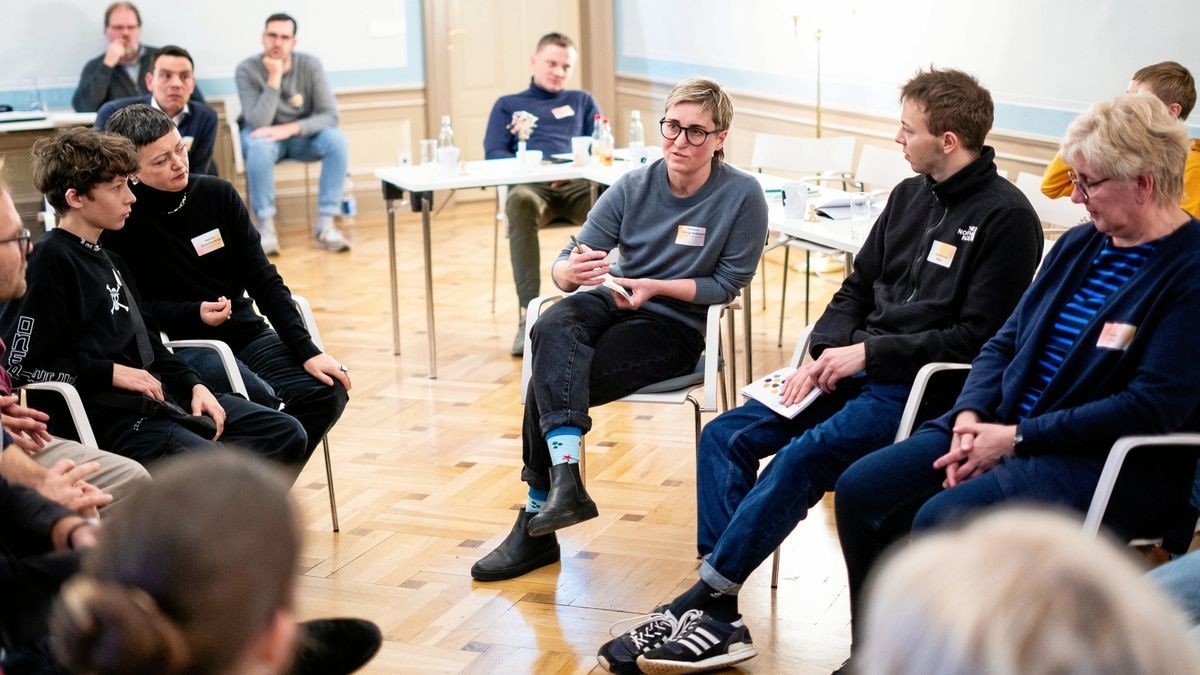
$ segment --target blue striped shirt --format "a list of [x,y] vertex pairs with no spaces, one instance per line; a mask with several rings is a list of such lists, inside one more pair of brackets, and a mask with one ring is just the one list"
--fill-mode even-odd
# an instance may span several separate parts
[[1110,238],[1093,260],[1087,274],[1071,297],[1060,307],[1048,332],[1035,366],[1031,371],[1018,405],[1018,416],[1023,419],[1027,416],[1061,366],[1069,352],[1109,297],[1131,279],[1156,247],[1160,240],[1125,248],[1113,247]]

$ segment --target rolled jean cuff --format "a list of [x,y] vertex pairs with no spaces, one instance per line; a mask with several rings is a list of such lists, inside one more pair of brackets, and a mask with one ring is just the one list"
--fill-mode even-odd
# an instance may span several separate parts
[[545,413],[539,418],[539,423],[543,436],[551,431],[566,426],[578,427],[582,434],[587,434],[591,427],[591,418],[585,413],[569,410],[558,410]]
[[733,582],[722,575],[710,564],[706,558],[701,564],[699,576],[704,583],[726,595],[736,595],[740,590],[743,584]]

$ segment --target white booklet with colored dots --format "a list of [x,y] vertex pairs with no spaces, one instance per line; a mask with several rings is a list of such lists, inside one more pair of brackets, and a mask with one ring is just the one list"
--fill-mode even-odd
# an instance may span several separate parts
[[747,385],[740,391],[743,397],[756,400],[782,416],[792,419],[816,400],[822,393],[821,388],[815,388],[800,401],[790,406],[783,406],[780,397],[784,380],[796,369],[790,366],[785,366]]

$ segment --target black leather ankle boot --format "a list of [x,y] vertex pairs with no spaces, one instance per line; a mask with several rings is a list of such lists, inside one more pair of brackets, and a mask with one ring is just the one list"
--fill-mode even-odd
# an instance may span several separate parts
[[517,520],[506,539],[495,549],[475,563],[471,569],[471,576],[478,581],[498,581],[518,577],[541,567],[552,564],[560,559],[560,549],[555,535],[541,536],[531,536],[527,531],[528,523],[535,514],[530,514],[523,509],[518,512]]
[[547,500],[541,510],[533,516],[528,525],[528,533],[532,536],[542,536],[563,528],[597,517],[598,513],[596,505],[586,492],[579,471],[579,463],[564,463],[552,466],[550,470],[551,484]]

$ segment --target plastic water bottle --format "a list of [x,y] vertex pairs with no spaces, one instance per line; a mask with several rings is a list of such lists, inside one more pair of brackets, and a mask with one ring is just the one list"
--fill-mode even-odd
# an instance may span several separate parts
[[591,155],[591,163],[598,163],[598,154],[600,145],[600,141],[602,133],[602,124],[603,116],[598,113],[593,115],[593,123],[592,142],[589,151]]
[[646,155],[644,136],[644,128],[641,119],[640,111],[635,109],[631,111],[629,130],[628,145],[630,156],[630,161],[635,164],[645,163]]
[[345,218],[350,219],[357,215],[357,202],[353,190],[353,186],[350,174],[351,173],[347,172],[343,186],[343,192],[341,206],[341,213]]
[[614,140],[609,123],[607,118],[602,118],[600,126],[600,138],[593,150],[593,154],[596,156],[598,165],[603,166],[612,166],[613,162],[614,146]]
[[455,147],[454,138],[454,133],[451,124],[449,115],[443,115],[441,119],[441,127],[438,136],[438,148],[449,147]]

